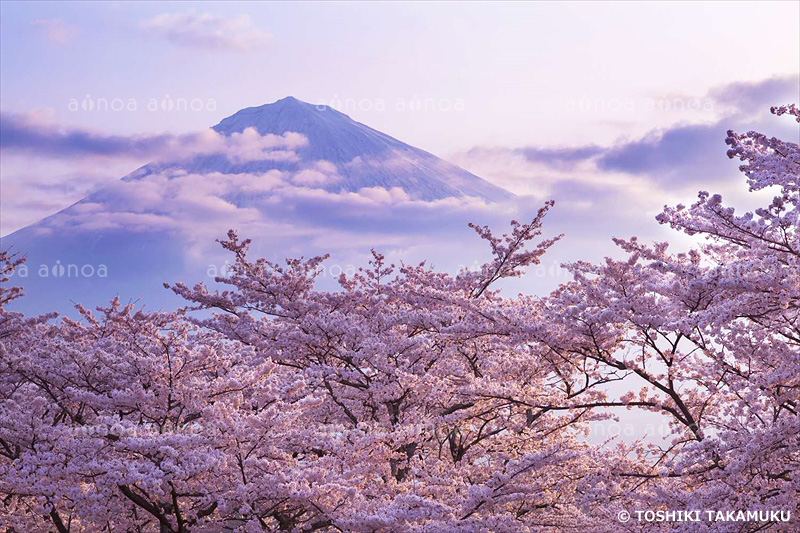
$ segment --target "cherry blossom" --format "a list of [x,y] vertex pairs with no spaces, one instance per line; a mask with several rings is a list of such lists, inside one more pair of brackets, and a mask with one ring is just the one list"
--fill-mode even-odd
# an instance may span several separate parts
[[[694,250],[672,254],[666,242],[647,244],[636,238],[614,240],[627,257],[568,264],[574,278],[547,296],[503,296],[496,282],[525,274],[560,237],[541,240],[543,220],[553,203],[548,201],[529,223],[512,222],[510,232],[499,236],[485,226],[471,226],[492,254],[482,267],[449,275],[422,264],[390,264],[375,250],[368,266],[340,278],[338,291],[318,290],[316,280],[327,257],[287,259],[283,264],[249,256],[249,241],[231,230],[221,244],[233,257],[233,268],[213,285],[166,285],[187,301],[186,309],[148,313],[117,301],[91,311],[77,304],[77,317],[27,317],[6,308],[24,292],[8,285],[22,258],[0,252],[0,527],[9,532],[425,531],[464,532],[672,530],[676,523],[618,522],[617,512],[640,510],[775,510],[792,512],[790,521],[678,523],[682,531],[796,530],[800,504],[800,250],[800,150],[797,145],[752,132],[728,134],[727,142],[753,191],[772,187],[779,192],[768,206],[739,214],[718,195],[702,191],[693,206],[665,207],[657,221],[698,239]],[[670,425],[667,439],[598,442],[590,436],[591,423],[627,417],[638,410]],[[773,114],[800,117],[792,105],[773,108]]]

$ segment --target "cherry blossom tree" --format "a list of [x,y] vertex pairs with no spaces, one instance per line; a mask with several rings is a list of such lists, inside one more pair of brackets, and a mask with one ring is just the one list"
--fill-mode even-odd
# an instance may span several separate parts
[[[84,531],[115,530],[202,531],[209,520],[247,524],[247,514],[242,510],[237,461],[244,461],[242,435],[256,443],[266,432],[290,436],[293,427],[286,427],[314,398],[297,397],[298,384],[267,361],[254,364],[251,353],[191,325],[178,313],[142,313],[114,302],[97,316],[80,307],[82,322],[64,319],[57,325],[38,323],[4,341],[0,449],[0,488],[5,504],[3,523],[14,531]],[[283,478],[286,474],[277,451],[265,446],[258,459],[269,477]],[[280,503],[264,491],[260,497],[276,506]],[[273,479],[275,490],[286,483]]]
[[[340,276],[340,292],[316,292],[313,284],[323,257],[287,261],[286,266],[247,257],[248,240],[240,241],[233,231],[222,245],[236,255],[231,275],[216,280],[232,287],[228,292],[211,292],[201,284],[191,288],[179,283],[173,290],[203,310],[217,310],[214,317],[193,322],[254,350],[257,355],[302,376],[307,393],[322,401],[308,412],[304,423],[312,430],[296,443],[300,470],[323,469],[314,486],[306,483],[281,527],[298,527],[300,517],[310,529],[315,523],[347,531],[474,531],[484,529],[510,531],[577,528],[588,523],[584,512],[572,504],[577,482],[592,468],[590,447],[578,440],[574,414],[530,407],[552,403],[546,375],[524,338],[514,334],[516,303],[502,298],[491,286],[499,279],[521,275],[523,267],[534,264],[556,239],[544,240],[528,251],[523,246],[538,235],[548,203],[529,224],[512,223],[512,233],[497,238],[487,227],[473,227],[490,245],[494,259],[477,270],[451,276],[420,265],[387,265],[384,256],[375,252],[369,267],[350,277]],[[506,400],[509,396],[527,399],[526,405]]]
[[[549,298],[549,321],[561,327],[534,326],[534,334],[552,346],[551,365],[557,373],[570,366],[584,365],[583,388],[603,388],[598,406],[642,409],[663,415],[673,426],[672,440],[664,444],[651,443],[628,452],[636,461],[624,461],[601,479],[603,483],[614,480],[615,490],[630,507],[650,509],[782,510],[792,515],[792,527],[797,527],[800,507],[800,232],[800,151],[798,145],[751,132],[741,135],[728,131],[729,157],[740,159],[751,190],[779,186],[779,194],[764,208],[741,214],[723,204],[721,196],[702,192],[693,206],[666,207],[657,220],[689,235],[706,237],[706,243],[686,253],[669,254],[667,242],[648,247],[635,239],[615,240],[629,258],[597,265],[580,262],[570,265],[576,280],[561,287]],[[632,387],[626,394],[613,398],[602,385],[617,381]],[[774,115],[790,114],[800,120],[796,106],[773,108]],[[760,530],[776,521],[755,522],[736,531]],[[714,527],[727,531],[732,525],[721,522]],[[574,390],[576,385],[565,380],[564,390]]]
[[[77,305],[78,319],[50,315],[28,318],[5,308],[23,292],[7,285],[21,259],[0,252],[0,527],[9,532],[426,531],[465,532],[671,530],[675,523],[617,522],[618,510],[791,510],[793,521],[711,522],[680,525],[687,530],[753,531],[796,527],[800,494],[800,236],[800,151],[797,145],[757,134],[728,134],[729,156],[739,158],[752,190],[779,187],[780,193],[763,209],[741,215],[704,191],[693,206],[665,207],[658,222],[708,240],[687,253],[669,253],[667,244],[615,239],[628,258],[569,265],[575,278],[546,297],[503,297],[496,282],[521,275],[561,237],[542,239],[542,222],[552,203],[548,202],[529,223],[512,222],[510,233],[498,236],[485,226],[471,226],[488,245],[492,258],[479,269],[450,275],[422,265],[388,264],[380,253],[353,276],[341,275],[337,292],[314,287],[325,257],[290,259],[283,264],[249,257],[248,244],[232,230],[221,244],[235,258],[229,275],[215,279],[225,290],[180,283],[166,286],[189,302],[186,309],[148,314],[116,300],[94,312]],[[587,437],[590,423],[626,414],[626,409],[644,411],[671,424],[669,439],[598,443]],[[800,118],[795,106],[782,106],[772,113]]]
[[492,287],[497,280],[520,275],[558,239],[547,239],[526,250],[526,244],[540,236],[547,204],[529,224],[513,222],[511,233],[498,237],[485,227],[473,227],[489,244],[494,258],[480,269],[448,276],[422,265],[390,265],[376,252],[369,268],[340,279],[340,292],[315,291],[314,281],[323,258],[287,261],[286,266],[247,258],[247,244],[232,231],[222,245],[236,256],[231,276],[216,280],[232,288],[221,293],[178,284],[171,288],[203,310],[215,310],[213,318],[190,318],[185,311],[146,314],[116,300],[95,314],[78,305],[81,320],[42,321],[12,331],[2,340],[1,492],[4,502],[3,524],[14,531],[53,529],[60,531],[132,530],[169,532],[235,530],[448,531],[570,529],[588,525],[588,515],[573,503],[578,482],[596,466],[573,413],[547,409],[554,393],[527,339],[513,330],[524,313]]

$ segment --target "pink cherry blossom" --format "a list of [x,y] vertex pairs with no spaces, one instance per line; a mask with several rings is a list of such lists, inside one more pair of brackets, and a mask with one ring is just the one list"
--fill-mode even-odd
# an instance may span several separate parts
[[[687,253],[670,253],[668,244],[614,239],[627,258],[568,264],[575,278],[546,297],[506,297],[496,288],[499,280],[523,275],[558,238],[539,240],[550,201],[527,223],[512,222],[510,233],[498,236],[487,227],[471,226],[489,244],[490,260],[479,268],[450,275],[421,264],[388,264],[381,253],[352,276],[341,275],[339,291],[318,291],[315,281],[327,256],[274,262],[248,255],[249,242],[232,230],[221,244],[234,258],[230,274],[215,280],[224,290],[178,283],[167,287],[188,301],[185,310],[148,313],[116,301],[93,311],[77,306],[80,318],[28,317],[5,309],[23,290],[6,286],[21,259],[0,251],[0,527],[9,532],[157,531],[162,532],[346,531],[367,532],[668,531],[676,524],[616,521],[619,510],[781,510],[793,513],[790,523],[678,523],[684,531],[796,530],[800,505],[800,148],[757,133],[729,133],[727,140],[753,191],[773,186],[779,191],[769,206],[739,215],[720,195],[703,192],[692,206],[665,207],[657,221],[704,240]],[[669,438],[597,442],[586,438],[591,423],[630,416],[639,410],[669,425]],[[794,105],[772,110],[800,118]]]

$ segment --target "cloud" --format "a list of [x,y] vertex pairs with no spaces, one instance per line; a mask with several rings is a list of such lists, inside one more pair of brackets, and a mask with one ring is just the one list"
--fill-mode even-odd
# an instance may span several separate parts
[[606,150],[597,160],[598,171],[617,171],[637,175],[646,175],[664,184],[696,183],[701,180],[717,182],[729,178],[735,174],[738,165],[727,158],[725,144],[726,132],[731,126],[730,122],[725,120],[712,124],[688,125],[680,125],[658,131],[654,131],[639,140],[620,143]]
[[652,130],[640,138],[622,139],[610,146],[586,145],[552,147],[540,146],[512,147],[477,147],[457,156],[460,164],[515,192],[540,196],[554,193],[554,184],[566,182],[601,183],[608,187],[623,186],[630,190],[634,182],[643,187],[656,185],[664,189],[699,185],[705,183],[723,183],[738,175],[738,164],[726,156],[725,138],[727,130],[746,131],[752,129],[767,131],[777,122],[769,117],[769,106],[795,100],[800,92],[800,77],[794,74],[755,82],[736,82],[713,88],[706,94],[722,112],[716,119],[702,123],[679,123]]
[[665,185],[677,185],[708,182],[723,182],[737,175],[738,163],[727,158],[724,143],[728,130],[747,131],[752,129],[766,131],[782,121],[771,119],[768,111],[771,106],[796,100],[800,94],[800,75],[791,75],[771,78],[755,82],[736,82],[713,88],[707,94],[724,112],[716,121],[699,124],[677,124],[650,132],[641,139],[623,141],[602,151],[597,161],[598,171],[616,171],[646,176]]
[[777,76],[764,80],[753,82],[736,82],[714,88],[709,91],[709,96],[714,99],[717,103],[730,106],[740,113],[763,113],[766,106],[778,105],[796,101],[800,96],[800,74],[785,76]]
[[30,158],[8,157],[4,155],[1,159],[0,170],[0,235],[5,235],[27,225],[32,224],[70,205],[96,190],[116,180],[120,174],[131,170],[120,164],[118,173],[114,174],[115,165],[97,166],[79,166],[66,173],[58,166],[30,160]]
[[323,187],[341,181],[342,177],[339,175],[337,166],[329,161],[320,160],[313,163],[307,168],[303,169],[292,176],[292,182],[300,186]]
[[401,188],[397,187],[392,187],[388,189],[381,187],[367,187],[359,189],[358,194],[363,197],[369,198],[377,203],[390,205],[403,202],[407,202],[411,199],[406,192]]
[[[262,254],[273,256],[277,250],[288,256],[293,248],[305,254],[335,251],[351,253],[366,241],[387,250],[447,241],[451,232],[467,233],[466,223],[472,221],[504,227],[511,218],[525,218],[535,209],[529,200],[516,199],[506,204],[489,204],[479,199],[467,197],[438,199],[433,201],[415,200],[400,188],[364,187],[357,191],[330,191],[320,188],[297,185],[294,172],[273,170],[265,173],[183,173],[171,171],[150,174],[140,179],[123,180],[89,195],[86,199],[39,224],[39,234],[93,235],[97,231],[158,235],[165,231],[194,257],[206,258],[216,253],[215,241],[230,228],[237,228],[242,235],[258,237]],[[326,162],[315,162],[316,168],[326,168]]]
[[626,238],[634,234],[645,240],[668,240],[681,248],[691,246],[691,238],[675,234],[652,220],[665,206],[691,201],[698,189],[710,189],[723,194],[728,203],[752,209],[754,200],[738,169],[739,162],[727,158],[726,131],[761,131],[783,138],[797,137],[796,123],[769,115],[769,107],[777,103],[793,101],[798,95],[798,76],[771,79],[752,83],[733,83],[710,90],[708,98],[715,98],[717,115],[702,123],[677,123],[653,130],[638,138],[623,138],[609,146],[582,144],[567,146],[477,147],[454,156],[451,160],[470,171],[519,195],[533,205],[546,199],[554,199],[556,204],[545,226],[567,234],[560,246],[548,255],[558,261],[595,260],[618,253],[609,242],[611,235]]
[[67,23],[59,18],[50,18],[48,19],[38,19],[33,21],[32,25],[37,32],[50,42],[58,44],[65,44],[73,40],[79,32],[78,26]]
[[[174,164],[188,161],[199,166],[210,157],[232,166],[263,163],[296,167],[299,159],[296,151],[307,144],[307,137],[294,133],[259,135],[252,127],[227,137],[210,129],[187,134],[111,135],[80,128],[66,128],[53,123],[50,115],[40,110],[29,114],[0,113],[0,172],[3,176],[0,200],[0,235],[5,235],[54,213],[93,192],[113,184],[132,169],[149,162],[148,166],[129,175],[127,179],[131,180],[149,171],[170,167],[175,174]],[[309,172],[320,172],[326,183],[336,179],[335,173],[330,173],[330,166],[320,162],[310,167]],[[247,195],[264,184],[248,183],[242,178],[242,189]],[[305,185],[312,185],[309,175],[300,175],[299,180]],[[266,173],[262,181],[269,182],[270,174]]]
[[139,27],[143,32],[159,36],[176,45],[194,48],[217,50],[251,51],[256,50],[268,44],[271,38],[269,34],[253,26],[249,16],[243,15],[232,18],[223,18],[208,14],[180,13],[162,13],[151,18],[140,20]]
[[672,205],[692,199],[698,189],[713,189],[738,205],[752,201],[738,169],[739,162],[727,158],[725,141],[727,129],[739,131],[758,130],[786,138],[797,135],[797,124],[769,115],[769,106],[790,101],[798,95],[798,76],[788,76],[755,82],[733,83],[712,89],[708,94],[714,101],[718,115],[702,123],[677,123],[653,130],[638,138],[622,138],[612,145],[577,144],[573,146],[476,147],[453,157],[453,162],[517,194],[526,195],[532,202],[554,199],[557,204],[547,225],[567,233],[568,253],[599,256],[609,252],[607,242],[610,236],[628,237],[635,233],[644,239],[668,239],[678,242],[683,241],[651,221],[666,204]]
[[294,150],[306,145],[308,141],[303,135],[290,132],[281,135],[267,134],[262,136],[253,128],[247,128],[242,132],[226,136],[209,129],[198,132],[178,135],[168,134],[110,135],[79,128],[64,128],[42,120],[37,116],[22,114],[0,113],[0,149],[56,158],[81,158],[89,156],[110,157],[120,157],[130,159],[150,159],[160,162],[185,160],[199,155],[224,154],[233,162],[264,160],[293,161],[297,159]]
[[[511,152],[522,156],[528,161],[536,163],[542,163],[552,168],[567,170],[574,168],[577,164],[603,152],[603,148],[596,145],[585,145],[587,146],[567,147],[525,147],[512,149]],[[467,153],[472,157],[485,157],[493,154],[502,153],[504,149],[500,148],[474,147]]]
[[[64,127],[54,122],[52,114],[40,113],[0,115],[0,149],[3,155],[4,190],[15,193],[3,197],[2,233],[7,233],[56,212],[58,204],[67,205],[87,195],[79,205],[101,206],[102,210],[71,209],[69,215],[56,217],[47,223],[66,225],[73,229],[123,229],[128,222],[136,229],[169,229],[191,233],[207,223],[219,221],[220,226],[296,220],[299,226],[324,218],[324,226],[346,227],[355,215],[360,224],[376,224],[394,232],[427,219],[431,224],[433,215],[417,216],[437,210],[486,210],[487,203],[453,189],[452,197],[413,195],[389,179],[399,174],[415,187],[419,168],[405,157],[384,158],[368,157],[340,165],[324,160],[305,162],[295,152],[309,144],[305,136],[295,133],[261,135],[251,128],[226,136],[211,129],[187,134],[112,135],[88,129]],[[107,171],[102,176],[69,173],[71,188],[57,187],[57,180],[30,178],[34,175],[65,177],[64,165],[86,169],[114,169],[127,160],[128,164],[151,162],[131,173],[129,168],[116,175],[128,175],[117,183]],[[414,222],[385,216],[387,209],[407,210]],[[455,168],[451,165],[441,170],[443,179]],[[41,201],[33,205],[22,200],[33,196]],[[27,161],[37,161],[37,169],[26,169]],[[364,227],[352,227],[354,235]]]

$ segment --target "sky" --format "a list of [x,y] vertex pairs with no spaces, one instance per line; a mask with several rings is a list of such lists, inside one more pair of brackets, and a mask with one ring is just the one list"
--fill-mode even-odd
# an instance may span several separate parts
[[[663,238],[666,230],[652,221],[664,204],[690,203],[700,189],[716,191],[744,206],[754,202],[732,161],[725,156],[725,131],[754,129],[800,141],[796,124],[769,116],[769,106],[800,101],[800,3],[794,2],[350,2],[3,2],[0,12],[0,235],[7,235],[71,205],[88,194],[115,185],[119,178],[170,150],[186,150],[221,142],[208,137],[206,129],[242,108],[269,103],[290,95],[306,102],[329,105],[374,128],[437,155],[519,195],[518,203],[533,205],[555,197],[552,227],[570,236],[552,261],[571,260],[590,249],[598,258],[608,251],[613,234]],[[367,228],[350,227],[345,236],[318,225],[319,242],[373,238]],[[419,256],[439,247],[416,234],[410,237]],[[381,241],[406,253],[414,247],[392,235]],[[414,206],[391,206],[404,217],[423,216]]]
[[[48,110],[61,123],[124,133],[163,131],[181,132],[206,128],[243,107],[267,103],[289,95],[311,102],[338,103],[353,117],[391,135],[444,156],[477,145],[610,143],[622,135],[639,135],[678,119],[703,117],[645,110],[647,99],[702,98],[714,87],[737,81],[757,81],[798,72],[800,8],[795,2],[530,2],[413,3],[265,2],[118,2],[2,2],[2,93],[0,105],[4,111]],[[87,98],[137,99],[138,112],[69,111],[69,101]],[[205,103],[200,111],[144,112],[140,110],[150,98],[199,99]]]

